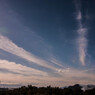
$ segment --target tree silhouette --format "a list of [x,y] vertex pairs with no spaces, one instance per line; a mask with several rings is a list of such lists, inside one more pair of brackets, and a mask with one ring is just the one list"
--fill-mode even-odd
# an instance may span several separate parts
[[30,85],[26,86],[28,87],[24,86],[20,87],[21,88],[17,88],[10,90],[12,89],[2,89],[4,90],[0,91],[0,95],[95,95],[95,88],[93,89],[88,90],[84,91],[80,89],[82,88],[79,87],[79,85],[74,85],[74,88],[73,86],[69,86],[68,88],[61,89],[63,88],[55,87],[48,86],[46,87],[40,87],[38,88],[34,86]]

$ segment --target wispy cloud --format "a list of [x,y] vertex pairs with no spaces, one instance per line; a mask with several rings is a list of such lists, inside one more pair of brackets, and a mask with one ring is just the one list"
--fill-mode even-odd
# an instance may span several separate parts
[[[94,80],[95,82],[95,78],[94,73],[90,72],[92,71],[88,69],[89,70],[81,70],[73,68],[66,68],[68,69],[65,69],[61,70],[63,69],[58,70],[63,77],[61,78],[60,79],[62,82],[62,78],[65,79],[63,81],[66,82],[67,85],[70,84],[68,85],[73,84],[77,84],[75,83],[84,84],[90,84],[88,83],[93,84],[91,83],[95,84]],[[88,74],[88,72],[89,72],[89,73]]]
[[[80,70],[72,68],[68,68],[60,69],[57,70],[58,74],[62,75],[58,77],[54,76],[49,76],[49,74],[45,72],[32,68],[25,66],[24,66],[20,64],[16,64],[15,62],[11,62],[7,60],[0,60],[0,69],[3,69],[8,70],[7,72],[2,72],[4,71],[0,70],[0,79],[2,82],[3,83],[15,83],[13,84],[17,83],[25,85],[30,84],[34,84],[38,86],[45,86],[49,85],[56,86],[60,86],[71,85],[76,83],[85,84],[90,83],[94,83],[95,79],[94,73],[90,72],[90,71],[94,69],[88,70],[90,69],[86,70]],[[8,72],[9,70],[10,72]],[[12,73],[13,72],[15,73]]]
[[20,57],[30,62],[32,62],[42,66],[45,67],[54,69],[54,68],[48,65],[48,63],[47,65],[45,61],[39,58],[38,58],[32,54],[20,47],[15,44],[10,40],[6,37],[1,35],[0,36],[0,49],[4,50],[5,51]]
[[[51,65],[50,64],[49,62],[42,59],[36,56],[29,52],[18,46],[9,39],[7,37],[0,35],[0,49],[10,53],[24,59],[24,60],[28,61],[32,63],[32,62],[40,66],[41,66],[51,69],[55,71],[56,69],[57,68]],[[56,63],[54,62],[52,63],[60,66],[62,66],[58,64],[60,63]]]
[[79,22],[82,18],[82,15],[80,9],[77,14],[76,20],[77,19]]
[[[53,55],[52,52],[49,51],[52,47],[45,42],[41,37],[34,32],[31,31],[31,30],[24,26],[22,24],[18,18],[21,18],[16,13],[11,10],[12,9],[7,6],[6,8],[6,4],[4,1],[8,1],[6,0],[0,0],[2,1],[0,4],[0,26],[2,27],[2,26],[6,27],[6,30],[4,27],[4,29],[2,28],[0,30],[0,49],[13,55],[15,55],[22,59],[26,60],[27,62],[32,64],[33,63],[38,65],[39,66],[47,68],[50,70],[50,68],[52,72],[49,72],[45,70],[42,71],[42,70],[35,69],[31,67],[27,67],[27,64],[25,64],[26,66],[19,64],[21,63],[17,64],[15,61],[11,62],[7,60],[0,60],[0,78],[1,82],[3,80],[4,83],[12,83],[33,84],[31,83],[36,84],[39,86],[45,86],[49,85],[56,86],[62,86],[69,85],[77,83],[85,84],[90,83],[95,83],[95,77],[93,72],[95,72],[95,71],[87,70],[82,70],[69,67],[64,67],[64,63],[59,61],[55,56],[50,56],[48,55]],[[87,28],[83,27],[82,18],[83,20],[81,9],[81,5],[79,1],[80,0],[75,0],[76,12],[76,19],[78,23],[78,27],[77,31],[78,35],[77,42],[77,46],[79,54],[79,59],[83,66],[84,64],[85,66],[85,60],[87,49],[87,37],[86,39],[87,32]],[[37,53],[42,52],[43,50],[45,57],[48,56],[48,58],[39,57],[37,56],[33,53],[26,50],[27,47],[22,46],[22,47],[16,44],[15,43],[15,38],[16,38],[18,42],[24,42],[23,44],[27,45],[30,48],[36,51]],[[10,38],[14,36],[12,35],[15,35],[14,40],[8,38],[7,35],[10,35]],[[48,73],[53,73],[52,76]],[[21,40],[17,39],[17,37],[21,39],[23,40]],[[7,29],[8,28],[10,32],[7,31]],[[27,43],[31,41],[31,45],[30,43]],[[40,55],[42,53],[38,54]],[[5,71],[5,72],[2,71],[6,70]],[[5,6],[3,5],[4,4],[5,4]],[[59,76],[56,75],[58,74]],[[3,4],[1,3],[3,2]],[[26,39],[27,37],[28,39]],[[30,37],[31,39],[29,39]],[[21,43],[20,45],[22,45]],[[27,35],[28,34],[30,35]],[[5,35],[7,36],[4,36]]]
[[[0,60],[0,69],[3,69],[11,72],[23,75],[25,75],[29,76],[27,75],[32,76],[30,75],[35,76],[47,76],[47,73],[44,72],[36,69],[25,66],[24,66],[20,64],[16,64],[15,62],[11,62],[7,60]],[[7,73],[9,73],[8,71]],[[2,71],[3,70],[1,70],[1,71]]]
[[[95,78],[94,73],[89,72],[89,70],[85,71],[87,70],[83,71],[85,70],[79,70],[72,68],[62,69],[58,70],[58,71],[61,76],[58,77],[54,76],[49,76],[48,74],[41,71],[26,67],[27,66],[23,66],[19,64],[17,64],[14,62],[10,62],[6,60],[0,60],[1,63],[0,63],[1,68],[4,68],[10,70],[11,68],[11,71],[19,73],[20,73],[22,74],[17,74],[9,72],[5,73],[2,73],[0,70],[0,79],[2,82],[3,83],[15,83],[13,84],[17,83],[25,85],[29,84],[33,84],[39,86],[45,86],[49,85],[56,86],[63,86],[70,85],[78,83],[81,84],[85,84],[90,83],[91,85],[91,83],[95,84]],[[24,73],[24,71],[26,75],[29,75],[27,76],[23,75]],[[4,66],[6,65],[7,67]]]
[[88,43],[86,36],[85,37],[87,30],[87,29],[80,28],[78,31],[79,36],[77,40],[78,42],[77,41],[78,45],[79,56],[80,62],[83,64],[81,65],[85,65],[85,61],[87,50],[87,41]]
[[[0,35],[1,33],[0,38],[0,48],[3,50],[20,57],[20,58],[24,58],[23,59],[28,61],[32,63],[32,62],[38,65],[48,68],[55,70],[55,67],[48,64],[51,64],[49,63],[50,61],[52,65],[52,63],[57,65],[57,66],[61,64],[56,63],[58,64],[54,63],[56,62],[51,62],[51,60],[49,60],[51,55],[53,55],[51,50],[52,46],[50,45],[39,35],[34,31],[33,33],[32,29],[28,29],[30,28],[25,26],[24,25],[21,21],[23,19],[19,14],[12,10],[11,6],[7,5],[10,3],[6,1],[8,0],[1,0],[0,3]],[[15,40],[19,43],[20,42],[24,46],[20,47],[19,46],[15,44]],[[14,38],[14,42],[7,37],[8,34],[8,36],[10,35]],[[27,51],[24,49],[25,47],[26,49],[31,51],[31,53]],[[48,62],[44,60],[42,59],[47,59],[49,62]],[[38,55],[37,57],[34,55]],[[40,58],[38,57],[39,56],[40,56]],[[22,47],[24,47],[23,49]],[[33,50],[33,54],[32,52]]]
[[87,48],[88,41],[86,35],[87,37],[87,28],[83,27],[82,19],[83,17],[82,18],[81,5],[80,0],[75,0],[76,12],[76,18],[78,22],[78,30],[77,31],[78,35],[77,42],[77,46],[79,54],[79,59],[82,65],[85,65],[85,60],[86,56]]
[[14,39],[11,39],[17,41],[17,43],[20,43],[20,41],[22,45],[26,47],[26,49],[33,51],[35,54],[35,51],[37,55],[41,55],[40,56],[45,58],[49,57],[49,56],[51,52],[52,46],[47,43],[44,38],[37,34],[38,31],[32,28],[33,27],[35,26],[33,24],[31,28],[28,26],[25,25],[27,24],[22,22],[25,20],[21,14],[19,14],[15,11],[13,9],[10,3],[11,2],[9,2],[6,0],[0,0],[0,34],[7,36]]

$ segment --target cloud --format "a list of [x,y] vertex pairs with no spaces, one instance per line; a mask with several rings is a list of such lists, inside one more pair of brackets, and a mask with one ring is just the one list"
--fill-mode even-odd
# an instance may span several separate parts
[[81,11],[78,11],[76,19],[78,20],[78,21],[82,19],[82,16]]
[[[0,71],[0,79],[2,82],[2,83],[6,84],[4,83],[11,84],[20,84],[24,85],[31,84],[35,84],[37,86],[45,86],[49,85],[56,86],[60,86],[71,85],[77,83],[85,84],[90,83],[95,83],[94,81],[95,79],[94,73],[90,72],[94,69],[82,70],[80,70],[72,68],[67,68],[55,70],[62,76],[55,77],[57,76],[49,76],[48,73],[46,73],[42,71],[38,70],[25,66],[24,66],[20,64],[16,64],[15,62],[11,62],[7,60],[0,60],[0,69],[6,69],[4,70],[8,70],[7,71],[6,73],[1,71],[1,70]],[[14,72],[16,73],[11,73]],[[9,71],[11,72],[8,72]]]
[[77,42],[77,46],[79,54],[79,59],[83,66],[84,64],[85,66],[85,61],[87,49],[87,45],[88,41],[86,37],[87,33],[87,28],[80,27],[83,25],[81,23],[81,25],[77,31],[78,35]]
[[9,2],[6,0],[0,0],[0,34],[7,36],[11,36],[9,37],[12,38],[29,50],[32,49],[30,50],[34,52],[35,53],[36,51],[36,54],[42,56],[40,57],[48,58],[51,53],[52,46],[48,44],[45,40],[46,39],[43,39],[40,35],[39,36],[37,32],[38,32],[37,30],[33,29],[34,25],[32,25],[32,27],[27,26],[25,22],[24,24],[23,22],[25,19],[19,14],[15,11],[13,9],[10,3],[11,2]]
[[22,64],[17,64],[14,62],[10,62],[7,60],[0,60],[0,69],[4,69],[15,73],[26,75],[33,75],[31,76],[35,75],[38,76],[36,75],[40,76],[38,75],[43,76],[41,75],[45,76],[48,74],[44,72],[36,69],[25,66],[21,65]]
[[[88,41],[86,35],[87,37],[87,28],[84,28],[82,22],[82,17],[81,6],[80,8],[81,4],[82,3],[78,3],[78,0],[75,0],[76,12],[77,16],[76,14],[76,18],[78,23],[78,28],[77,32],[78,34],[77,43],[77,47],[79,54],[79,59],[82,65],[84,66],[85,64],[86,55],[87,51],[87,47]],[[79,0],[79,1],[80,1],[81,0]]]
[[[23,17],[22,17],[12,9],[8,1],[6,0],[1,0],[0,7],[0,35],[1,33],[0,38],[0,49],[1,49],[14,55],[19,56],[19,57],[32,63],[32,62],[36,64],[50,69],[55,70],[55,67],[50,65],[52,64],[56,64],[56,66],[61,65],[57,63],[57,64],[54,62],[50,62],[51,55],[53,55],[51,50],[52,46],[45,42],[45,40],[39,35],[34,31],[33,33],[32,29],[28,29],[30,28],[25,26],[24,25],[22,22]],[[23,45],[23,46],[21,47],[20,47],[13,42],[13,41],[8,38],[7,39],[7,35],[10,35],[11,38],[15,38],[13,39],[15,40],[19,43]],[[25,48],[32,51],[34,52],[31,53],[29,52],[24,49]],[[34,54],[35,53],[39,56],[35,56]],[[46,60],[43,60],[43,58],[46,59]],[[40,56],[41,58],[37,57]],[[47,59],[49,61],[46,61]],[[23,47],[24,47],[23,49],[22,47]]]
[[[60,81],[62,81],[62,78],[63,78],[63,81],[66,82],[67,86],[69,83],[69,85],[78,83],[79,84],[90,84],[88,83],[93,84],[95,84],[95,78],[94,73],[90,72],[92,71],[88,69],[89,70],[81,70],[73,68],[68,68],[66,69],[62,69],[58,70],[62,76],[64,76],[60,78]],[[93,72],[94,72],[94,71],[93,70]]]
[[[55,71],[56,67],[49,65],[49,62],[46,61],[36,56],[29,52],[18,46],[9,39],[6,37],[2,35],[0,35],[0,49],[1,49],[12,54],[24,59],[24,60],[35,63],[36,64],[40,66],[41,66],[51,69]],[[58,62],[57,65],[59,65]],[[55,64],[54,61],[53,63]]]
[[[31,49],[42,52],[43,50],[45,56],[48,55],[52,55],[49,50],[48,48],[52,48],[52,47],[47,45],[42,38],[32,31],[24,26],[23,27],[22,23],[19,21],[23,18],[14,12],[7,6],[4,1],[5,0],[2,0],[1,4],[0,2],[0,23],[1,27],[5,25],[4,29],[1,28],[0,30],[0,34],[3,34],[1,35],[0,36],[0,49],[9,53],[17,56],[27,61],[32,64],[32,62],[40,66],[51,69],[53,71],[49,73],[53,74],[50,76],[48,71],[45,70],[45,71],[38,70],[30,67],[24,66],[19,63],[20,64],[16,64],[16,62],[11,62],[7,60],[0,60],[0,80],[4,82],[5,83],[20,83],[24,85],[25,84],[37,84],[37,86],[45,86],[49,85],[56,86],[62,86],[69,85],[77,83],[86,84],[90,83],[95,84],[95,74],[88,70],[82,70],[69,67],[67,68],[63,66],[63,62],[58,61],[54,56],[50,56],[45,60],[39,57],[34,55],[34,54],[27,51],[23,48],[17,45],[11,40],[5,36],[2,35],[7,35],[7,34],[11,36],[11,38],[14,34],[16,39],[17,39],[17,37],[23,40],[16,40],[20,42],[24,41],[25,46],[26,44],[26,43],[31,41],[32,44],[30,46],[30,43],[28,44]],[[79,59],[83,66],[84,64],[85,66],[85,59],[87,50],[87,37],[86,39],[87,32],[87,28],[83,27],[82,20],[81,22],[82,18],[81,5],[78,0],[74,0],[77,1],[75,5],[76,5],[76,19],[78,22],[78,27],[77,31],[78,35],[77,42],[77,46],[79,54]],[[2,5],[4,4],[6,5],[4,6]],[[8,28],[8,31],[6,31],[7,29]],[[55,75],[58,74],[59,76]],[[17,19],[20,18],[22,18],[21,19]],[[5,27],[6,27],[7,27],[6,30]],[[25,38],[29,37],[28,38],[28,39]],[[29,35],[26,34],[28,33]],[[4,2],[3,4],[2,3],[3,2]],[[49,54],[47,54],[48,52]],[[30,38],[32,39],[29,39]]]
[[57,60],[58,59],[53,56],[51,56],[51,58],[49,60],[50,62],[60,67],[61,68],[66,68],[62,65],[63,63],[61,61]]
[[[37,70],[26,66],[20,65],[22,64],[17,64],[14,62],[10,62],[7,60],[0,60],[0,68],[3,69],[4,69],[11,72],[4,73],[6,72],[0,72],[0,80],[3,80],[5,82],[10,82],[26,84],[36,83],[38,87],[39,86],[45,86],[49,85],[56,86],[62,86],[62,83],[65,87],[65,85],[69,85],[77,83],[85,84],[88,83],[94,83],[93,80],[95,80],[94,74],[89,72],[89,70],[76,70],[75,68],[67,67],[69,68],[63,67],[64,66],[57,64],[60,63],[56,58],[52,57],[50,60],[51,63],[49,64],[48,62],[36,56],[35,56],[31,53],[30,53],[22,48],[18,46],[9,39],[7,37],[0,35],[0,49],[10,53],[14,55],[19,56],[19,57],[32,63],[32,62],[39,65],[40,66],[42,66],[53,70],[54,71],[50,73],[54,73],[60,75],[58,76],[54,75],[50,76],[48,71],[47,74],[45,70],[45,72],[43,71]],[[81,46],[80,50],[84,50],[84,48],[85,44],[84,46],[85,41],[83,44],[84,39],[80,38],[82,39],[79,39],[79,45],[81,45],[80,48]],[[82,31],[83,37],[86,31],[86,29],[83,29],[83,28],[78,31],[80,35]],[[52,65],[51,64],[52,63],[59,66],[60,67],[56,67]],[[82,53],[79,53],[82,55],[83,51]],[[83,62],[84,62],[84,58],[83,58]],[[81,63],[82,61],[82,59],[81,58]],[[8,77],[6,80],[7,75]],[[83,54],[82,58],[83,57],[84,56]],[[12,73],[13,72],[15,73]],[[81,78],[83,79],[80,79]]]

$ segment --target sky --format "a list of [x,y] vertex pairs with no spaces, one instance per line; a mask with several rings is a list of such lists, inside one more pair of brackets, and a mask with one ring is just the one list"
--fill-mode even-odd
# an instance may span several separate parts
[[95,0],[0,0],[0,78],[1,84],[12,85],[27,85],[29,84],[37,86],[48,86],[48,85],[61,87],[76,84],[80,84],[84,85],[89,84],[95,84],[95,41],[95,11],[94,13],[95,7]]

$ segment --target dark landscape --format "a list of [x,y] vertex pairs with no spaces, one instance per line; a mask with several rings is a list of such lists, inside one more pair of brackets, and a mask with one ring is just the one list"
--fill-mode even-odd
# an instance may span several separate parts
[[78,84],[75,84],[77,85],[62,88],[56,87],[46,86],[48,87],[38,87],[30,85],[26,86],[28,87],[24,86],[23,86],[19,88],[13,88],[15,89],[11,88],[12,89],[4,88],[0,88],[0,95],[95,95],[95,88],[89,89],[94,86],[88,85],[88,89],[86,90],[82,90],[83,87]]

